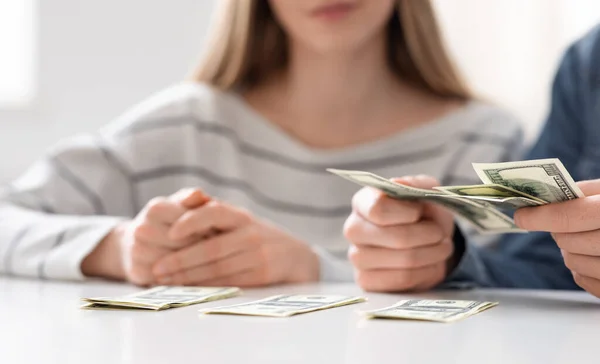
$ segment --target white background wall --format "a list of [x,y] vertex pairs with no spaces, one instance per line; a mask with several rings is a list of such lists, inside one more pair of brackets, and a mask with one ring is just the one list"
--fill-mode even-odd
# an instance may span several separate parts
[[203,44],[214,0],[187,0],[165,1],[143,0],[112,0],[92,1],[70,0],[38,0],[37,59],[37,94],[30,108],[0,108],[0,183],[13,178],[58,139],[79,132],[93,130],[112,119],[134,103],[154,92],[185,77],[197,59]]
[[527,134],[530,141],[535,137],[541,124],[547,113],[551,82],[558,63],[567,45],[585,33],[594,25],[600,21],[600,0],[433,0],[437,7],[439,17],[444,28],[449,47],[475,90],[481,95],[511,110],[524,121]]
[[[183,78],[196,61],[204,43],[208,22],[216,0],[179,0],[173,1],[125,0],[82,1],[78,0],[37,0],[38,19],[36,70],[37,93],[31,105],[24,108],[0,109],[0,183],[14,178],[49,146],[58,139],[79,132],[92,130],[114,118],[128,107],[151,93]],[[600,0],[435,0],[452,50],[477,91],[512,110],[526,121],[529,136],[533,137],[546,111],[548,95],[547,87],[559,56],[567,42],[580,34],[600,18]],[[0,49],[0,68],[2,64],[2,49]]]

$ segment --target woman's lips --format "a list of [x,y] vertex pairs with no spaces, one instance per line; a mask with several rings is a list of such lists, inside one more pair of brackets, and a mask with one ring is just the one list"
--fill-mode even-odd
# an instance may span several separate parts
[[344,17],[352,11],[355,7],[355,5],[351,3],[343,3],[338,3],[322,6],[312,11],[312,16],[318,18],[329,20],[336,20],[340,19]]

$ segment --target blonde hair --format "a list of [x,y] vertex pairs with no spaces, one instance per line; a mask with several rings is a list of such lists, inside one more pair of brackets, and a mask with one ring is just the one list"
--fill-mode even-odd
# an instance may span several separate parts
[[[241,87],[252,87],[274,71],[283,69],[287,65],[288,51],[287,36],[276,20],[267,0],[221,0],[211,38],[205,55],[193,76],[194,81],[207,83],[224,90]],[[399,78],[441,97],[464,99],[473,98],[471,93],[446,51],[432,5],[430,0],[397,0],[395,12],[388,24],[388,55],[390,67]]]

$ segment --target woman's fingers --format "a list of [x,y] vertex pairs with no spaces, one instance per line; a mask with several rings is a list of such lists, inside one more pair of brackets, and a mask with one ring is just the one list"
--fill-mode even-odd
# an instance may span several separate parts
[[243,210],[218,201],[210,201],[201,207],[188,211],[179,219],[174,223],[169,232],[169,237],[174,240],[184,239],[193,235],[206,235],[215,230],[224,231],[233,230],[249,223],[252,219],[250,215]]
[[253,242],[248,239],[248,233],[247,229],[238,229],[230,232],[221,233],[170,254],[157,262],[153,269],[154,275],[161,276],[170,275],[174,273],[217,261],[245,250],[249,250],[254,248]]
[[220,260],[185,270],[179,271],[170,275],[161,276],[157,279],[160,284],[179,285],[187,285],[198,284],[202,282],[230,276],[240,272],[250,270],[261,263],[256,250],[252,250],[233,255]]

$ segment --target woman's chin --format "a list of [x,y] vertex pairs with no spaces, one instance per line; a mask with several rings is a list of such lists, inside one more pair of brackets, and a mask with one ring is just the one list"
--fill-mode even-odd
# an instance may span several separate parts
[[304,47],[315,53],[325,55],[329,54],[333,55],[338,54],[343,54],[354,53],[363,48],[366,40],[363,34],[358,35],[342,34],[336,34],[328,33],[330,34],[325,34],[316,39],[311,42],[304,42]]

